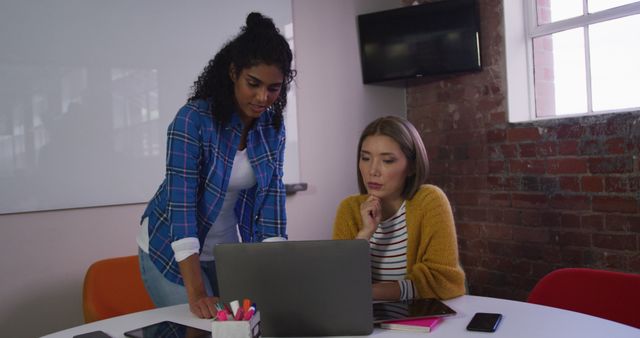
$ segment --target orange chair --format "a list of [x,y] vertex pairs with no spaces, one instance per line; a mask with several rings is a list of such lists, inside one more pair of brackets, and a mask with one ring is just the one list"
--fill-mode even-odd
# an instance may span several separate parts
[[543,277],[534,287],[529,296],[527,302],[539,304],[583,313],[611,320],[635,327],[640,329],[640,313],[638,309],[640,302],[640,274],[627,273],[581,268],[564,268],[552,272]]
[[145,288],[140,274],[138,256],[131,256],[106,259],[95,262],[89,267],[85,276],[83,290],[83,310],[85,323],[96,321],[130,313],[151,309],[155,307]]

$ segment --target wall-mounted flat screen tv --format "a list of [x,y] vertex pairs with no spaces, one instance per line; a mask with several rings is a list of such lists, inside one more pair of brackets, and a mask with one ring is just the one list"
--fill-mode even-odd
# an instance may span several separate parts
[[357,18],[358,26],[361,64],[364,83],[371,83],[462,72],[477,71],[481,69],[480,46],[480,25],[476,0],[443,0],[378,12],[359,15]]

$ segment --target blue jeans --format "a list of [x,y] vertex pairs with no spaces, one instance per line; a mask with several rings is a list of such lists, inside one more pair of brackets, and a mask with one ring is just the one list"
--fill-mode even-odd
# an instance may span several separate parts
[[[140,268],[141,274],[145,287],[156,307],[162,307],[188,303],[188,299],[185,287],[167,280],[160,272],[152,262],[148,254],[139,249],[138,251],[139,255]],[[206,291],[209,296],[215,296],[219,295],[216,275],[215,261],[211,261],[201,262],[201,273],[205,285]]]

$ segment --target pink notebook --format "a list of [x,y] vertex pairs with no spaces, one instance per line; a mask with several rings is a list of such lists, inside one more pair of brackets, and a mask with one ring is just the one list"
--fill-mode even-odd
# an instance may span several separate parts
[[380,323],[380,327],[386,329],[391,329],[408,331],[419,332],[429,332],[433,330],[444,318],[440,317],[434,317],[430,318],[424,318],[404,320],[391,321]]

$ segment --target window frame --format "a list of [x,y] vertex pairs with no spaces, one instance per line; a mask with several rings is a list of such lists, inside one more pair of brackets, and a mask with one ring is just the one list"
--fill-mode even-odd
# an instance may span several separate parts
[[[583,8],[583,15],[541,25],[537,24],[537,13],[536,0],[522,0],[518,1],[504,0],[503,5],[504,14],[507,93],[507,105],[509,122],[530,122],[530,121],[602,114],[609,113],[635,111],[639,107],[601,111],[593,111],[591,87],[591,67],[589,47],[589,25],[617,19],[624,17],[640,14],[640,1],[608,9],[594,13],[587,13],[587,0],[582,0]],[[587,111],[583,113],[536,117],[534,84],[533,51],[533,38],[540,37],[575,28],[583,28],[583,32],[585,51],[585,66],[587,85]]]

